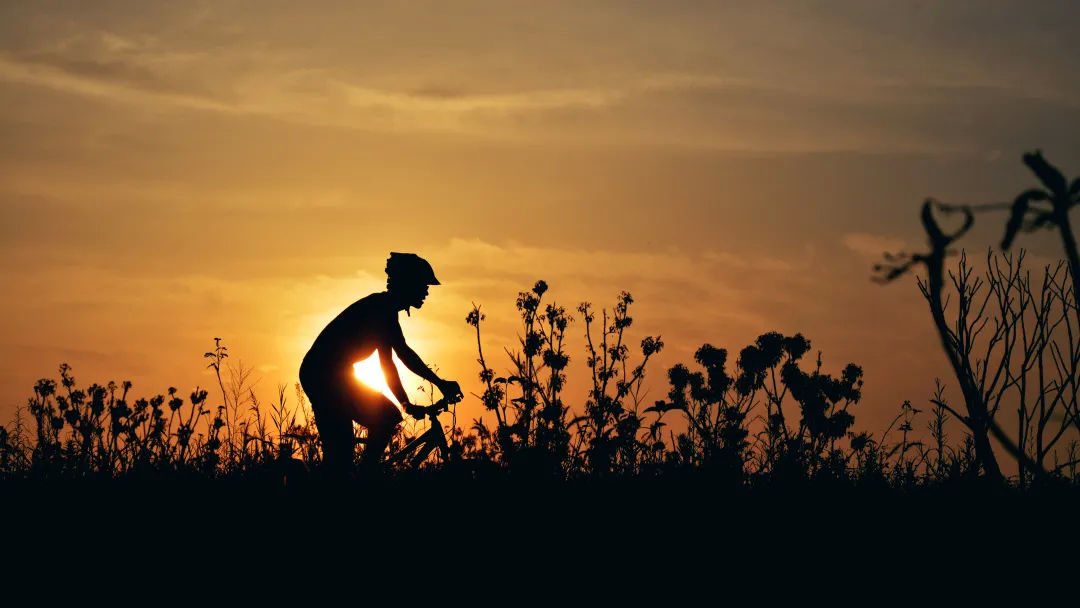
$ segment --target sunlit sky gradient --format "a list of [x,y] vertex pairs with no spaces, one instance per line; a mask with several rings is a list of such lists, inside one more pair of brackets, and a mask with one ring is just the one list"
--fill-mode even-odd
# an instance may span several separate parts
[[[472,301],[483,305],[488,360],[503,368],[503,347],[516,343],[514,295],[543,277],[556,300],[571,310],[583,299],[608,307],[623,288],[634,294],[632,340],[659,333],[668,346],[649,372],[652,400],[665,393],[664,370],[706,341],[735,352],[764,331],[804,332],[833,373],[851,360],[865,367],[865,399],[856,411],[859,428],[880,429],[906,398],[922,404],[946,367],[913,280],[882,287],[869,283],[870,267],[883,249],[922,247],[916,210],[926,195],[956,201],[1001,201],[1034,183],[1018,159],[1036,146],[1071,175],[1080,165],[1077,10],[1074,2],[951,1],[947,2],[490,2],[7,2],[0,5],[0,273],[0,423],[30,396],[33,382],[68,361],[80,383],[130,379],[141,396],[213,383],[200,356],[221,336],[234,359],[256,367],[268,394],[277,382],[295,383],[300,358],[323,325],[347,304],[383,286],[383,262],[391,250],[416,252],[431,260],[441,281],[420,312],[401,321],[410,344],[443,374],[476,391],[475,339],[464,320]],[[999,237],[1001,220],[981,221],[966,245],[978,251]],[[1060,255],[1046,232],[1019,240],[1044,259]],[[572,361],[583,361],[580,321],[569,329]],[[568,402],[582,401],[584,377],[572,370]],[[474,399],[465,406],[465,420],[480,412]]]

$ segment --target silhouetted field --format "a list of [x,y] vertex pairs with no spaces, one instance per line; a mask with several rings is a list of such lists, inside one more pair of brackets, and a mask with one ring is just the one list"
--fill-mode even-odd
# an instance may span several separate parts
[[[862,369],[852,362],[829,374],[820,352],[810,361],[811,342],[803,336],[766,332],[741,350],[731,366],[727,350],[706,344],[697,350],[693,364],[678,364],[667,370],[667,396],[645,404],[641,398],[647,363],[664,345],[658,337],[644,337],[630,349],[631,295],[623,292],[612,309],[596,311],[586,302],[577,307],[587,337],[585,358],[592,388],[576,403],[565,396],[565,371],[571,355],[562,348],[570,317],[562,307],[546,303],[547,285],[542,281],[516,299],[523,329],[518,350],[511,350],[509,374],[498,376],[480,349],[477,358],[482,391],[478,397],[495,424],[476,418],[468,428],[448,427],[449,453],[433,453],[421,466],[396,465],[383,480],[404,492],[439,484],[492,485],[505,488],[519,483],[608,488],[682,487],[687,492],[925,492],[954,488],[1027,487],[1035,478],[998,481],[985,473],[970,432],[954,440],[946,434],[946,422],[953,414],[940,383],[924,412],[905,401],[888,427],[875,432],[854,430],[861,406]],[[274,403],[261,403],[249,384],[250,370],[228,364],[226,347],[219,340],[206,356],[219,381],[215,395],[203,389],[184,395],[175,389],[149,398],[133,398],[130,383],[79,386],[67,364],[59,368],[59,380],[38,380],[27,406],[19,409],[14,422],[0,429],[0,473],[8,485],[29,488],[60,480],[91,490],[97,483],[116,488],[178,484],[201,489],[217,481],[250,488],[294,488],[319,483],[321,453],[318,433],[301,390],[279,386]],[[1043,474],[1042,481],[1075,487],[1078,464],[1073,457]],[[484,315],[477,306],[464,319],[476,330],[478,348]],[[1067,432],[1076,424],[1072,406],[1060,399],[1067,414],[1059,425]],[[403,426],[389,448],[392,454],[412,438]],[[1044,425],[1029,432],[1057,433],[1061,428]],[[1065,454],[1075,456],[1077,445],[1071,441]],[[1007,266],[1019,271],[1021,258]],[[1054,276],[1065,282],[1061,267]]]
[[[649,360],[665,346],[659,336],[631,337],[631,295],[623,291],[610,309],[581,302],[575,314],[552,302],[544,280],[517,295],[520,342],[507,350],[509,366],[493,364],[480,346],[485,314],[476,305],[464,318],[477,334],[477,369],[485,418],[445,428],[449,450],[433,453],[420,465],[401,464],[388,468],[386,476],[326,484],[320,475],[321,446],[303,391],[279,385],[274,403],[262,403],[250,385],[251,371],[228,362],[227,349],[218,338],[205,357],[218,380],[215,392],[169,390],[151,397],[135,397],[129,382],[79,387],[68,365],[60,365],[59,378],[38,380],[29,401],[0,432],[0,473],[5,491],[78,491],[228,487],[270,492],[337,487],[337,491],[356,492],[379,485],[407,494],[423,494],[435,488],[471,488],[477,492],[572,492],[579,496],[663,489],[662,494],[748,496],[788,495],[881,496],[1029,495],[1075,491],[1080,483],[1080,414],[1076,386],[1080,373],[1080,310],[1077,306],[1076,249],[1066,212],[1080,200],[1080,179],[1069,183],[1037,153],[1024,156],[1047,190],[1026,190],[1010,206],[956,207],[927,200],[921,215],[932,250],[927,254],[892,254],[876,269],[887,282],[922,264],[928,273],[917,281],[956,377],[933,388],[925,404],[903,402],[887,429],[859,430],[855,420],[862,410],[863,369],[854,362],[832,367],[804,335],[766,332],[732,356],[726,348],[702,344],[693,359],[666,369],[666,397],[645,403],[643,387]],[[974,222],[975,213],[1000,207],[1012,211],[1002,246],[1007,249],[1019,231],[1059,227],[1068,260],[1032,271],[1024,265],[1024,253],[988,251],[984,270],[976,271],[965,255],[946,265],[951,246]],[[572,356],[586,362],[589,390],[583,395],[566,395],[566,371]],[[585,338],[584,353],[568,353],[563,345],[572,317]],[[939,227],[933,211],[964,214],[964,225],[951,236]],[[402,426],[389,447],[392,456],[413,438]],[[1017,475],[1003,475],[999,460],[1004,455],[1017,461]],[[963,402],[949,403],[948,384],[959,387]],[[947,421],[959,421],[965,432],[949,436]],[[1006,415],[1016,432],[1003,431]]]

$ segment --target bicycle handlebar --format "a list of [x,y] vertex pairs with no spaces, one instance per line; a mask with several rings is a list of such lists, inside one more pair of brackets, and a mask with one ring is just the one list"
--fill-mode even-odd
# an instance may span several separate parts
[[424,415],[430,419],[435,420],[441,412],[448,410],[450,405],[458,403],[463,397],[452,398],[444,395],[441,399],[430,405],[426,406],[414,406],[415,408],[425,410]]

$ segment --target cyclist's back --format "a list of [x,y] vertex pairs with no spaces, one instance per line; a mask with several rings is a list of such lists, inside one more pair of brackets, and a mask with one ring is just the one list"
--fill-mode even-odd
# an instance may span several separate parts
[[369,295],[351,304],[326,326],[316,339],[303,360],[300,370],[301,384],[308,388],[305,377],[309,380],[328,380],[352,377],[354,363],[369,358],[376,350],[388,348],[401,338],[401,330],[394,307],[387,292],[377,292]]

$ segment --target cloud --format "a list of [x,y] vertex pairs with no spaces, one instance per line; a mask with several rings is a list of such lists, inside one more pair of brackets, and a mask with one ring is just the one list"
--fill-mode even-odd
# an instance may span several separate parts
[[[202,96],[183,93],[180,87],[167,86],[147,73],[122,64],[72,60],[26,61],[0,55],[0,81],[40,86],[56,90],[128,104],[160,106],[229,113],[241,113],[243,108]],[[148,87],[148,81],[153,81],[153,86]]]
[[842,236],[842,244],[849,250],[861,256],[869,258],[880,258],[884,252],[895,253],[912,250],[903,239],[887,236],[862,233],[849,233]]
[[[517,292],[531,288],[536,280],[543,279],[549,284],[552,298],[572,310],[582,301],[590,301],[599,306],[607,306],[622,290],[628,290],[650,315],[676,326],[720,325],[739,330],[772,326],[813,287],[820,272],[808,261],[792,262],[766,257],[752,257],[717,251],[628,251],[528,246],[516,243],[498,244],[476,239],[452,239],[446,248],[431,250],[429,258],[437,263],[436,271],[460,278],[460,285],[450,288],[463,305],[471,301],[504,306],[504,315],[516,316],[507,306]],[[787,285],[789,289],[777,290],[776,285]]]
[[706,250],[698,252],[671,250],[664,251],[576,249],[540,247],[513,243],[498,245],[478,239],[453,238],[439,256],[456,267],[474,269],[490,276],[494,273],[509,275],[524,272],[536,273],[536,269],[564,269],[580,280],[590,282],[615,282],[629,278],[637,282],[664,280],[697,283],[722,271],[734,271],[748,273],[764,271],[785,272],[793,269],[791,263],[771,257],[749,257],[735,253]]
[[463,93],[439,96],[428,94],[404,93],[359,87],[341,83],[351,104],[356,107],[387,106],[402,111],[441,113],[457,113],[481,111],[505,111],[570,107],[608,107],[623,96],[623,92],[582,89],[525,91],[512,94],[469,94]]

